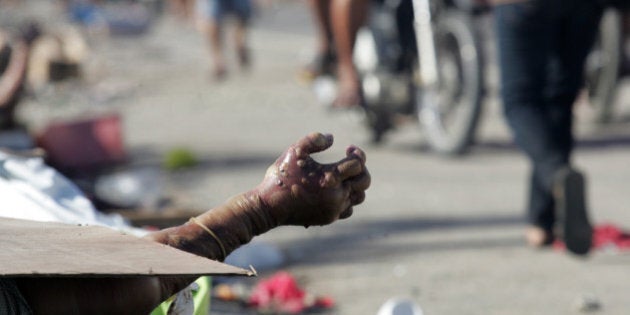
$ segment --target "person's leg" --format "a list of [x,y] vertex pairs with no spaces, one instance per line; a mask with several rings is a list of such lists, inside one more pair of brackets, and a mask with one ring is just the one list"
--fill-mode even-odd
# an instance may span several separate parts
[[569,153],[572,149],[574,141],[572,133],[573,116],[572,111],[573,105],[584,83],[584,63],[598,33],[598,27],[602,12],[602,8],[596,1],[584,0],[571,1],[571,6],[564,8],[563,21],[557,27],[558,31],[551,47],[551,65],[549,75],[549,83],[545,92],[545,96],[550,104],[548,108],[557,140]]
[[239,63],[242,69],[248,69],[250,65],[250,58],[249,49],[247,43],[247,32],[252,13],[252,4],[250,0],[233,0],[232,7],[237,16],[237,21],[234,33],[234,43]]
[[226,76],[227,72],[223,48],[223,34],[222,23],[223,15],[225,10],[224,5],[224,0],[198,0],[197,9],[202,20],[202,31],[207,38],[210,47],[210,51],[212,60],[213,72],[215,79],[222,79]]
[[225,58],[223,54],[223,50],[222,25],[220,21],[214,19],[209,22],[208,28],[208,32],[212,54],[213,55],[214,73],[216,78],[219,79],[223,78],[227,73],[225,62]]
[[[563,7],[561,23],[555,27],[559,30],[551,49],[552,55],[548,86],[545,94],[549,103],[548,110],[556,145],[565,152],[569,161],[574,145],[573,128],[573,106],[579,92],[583,85],[584,63],[597,34],[602,8],[595,1],[585,0],[577,0]],[[561,218],[560,231],[567,247],[572,252],[578,254],[586,254],[591,247],[592,229],[588,216],[586,197],[585,180],[583,175],[571,167],[559,171],[556,175],[553,190],[555,199],[557,215]]]
[[313,18],[316,36],[316,51],[313,60],[304,68],[303,75],[309,79],[311,79],[324,74],[332,74],[335,63],[336,56],[335,56],[332,32],[331,11],[331,0],[308,0],[307,2]]
[[404,54],[399,63],[398,70],[405,70],[410,72],[413,71],[414,65],[414,61],[417,55],[417,46],[414,25],[414,13],[412,0],[401,0],[401,4],[398,8],[396,14],[396,19],[400,42]]
[[550,1],[528,1],[530,2],[500,5],[495,8],[495,16],[501,75],[501,94],[503,101],[505,115],[517,145],[526,153],[532,165],[532,172],[530,176],[530,185],[528,209],[528,221],[532,225],[550,233],[554,223],[553,211],[554,207],[551,189],[554,172],[568,163],[566,154],[555,145],[552,125],[546,109],[546,102],[543,93],[546,82],[546,70],[552,36]]
[[547,115],[550,120],[551,134],[554,144],[564,155],[569,165],[574,146],[573,123],[574,118],[573,111],[574,104],[579,92],[583,88],[585,60],[592,46],[598,31],[598,26],[602,9],[596,2],[588,0],[576,0],[558,10],[558,18],[551,31],[554,39],[551,43],[547,79],[544,95],[547,105]]
[[361,94],[359,78],[353,63],[353,51],[356,35],[359,29],[364,23],[368,13],[369,5],[369,0],[333,0],[331,6],[332,28],[337,57],[338,96],[332,105],[338,107],[350,107],[360,105],[361,99]]
[[186,21],[190,21],[192,17],[193,5],[193,0],[171,0],[169,3],[171,11],[176,17]]

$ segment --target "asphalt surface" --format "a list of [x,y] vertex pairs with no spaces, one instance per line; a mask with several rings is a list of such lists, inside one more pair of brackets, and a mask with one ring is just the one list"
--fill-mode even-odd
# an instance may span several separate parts
[[[227,81],[219,83],[211,80],[207,45],[193,27],[167,17],[157,20],[147,35],[126,38],[101,36],[90,37],[92,56],[84,72],[89,82],[83,89],[91,98],[45,97],[29,100],[21,110],[22,117],[36,130],[52,119],[67,119],[81,115],[115,111],[122,113],[127,147],[137,163],[158,164],[165,153],[175,148],[188,148],[201,159],[197,168],[167,175],[164,190],[181,206],[204,210],[259,183],[267,166],[291,143],[313,130],[334,134],[334,147],[316,157],[323,163],[341,158],[347,145],[355,144],[366,150],[373,181],[365,200],[350,219],[325,227],[283,227],[257,238],[252,244],[265,243],[280,249],[285,263],[261,273],[261,277],[280,269],[291,272],[309,293],[329,295],[338,303],[334,313],[353,315],[374,314],[389,297],[411,296],[427,314],[581,314],[585,308],[597,314],[628,314],[630,310],[630,255],[611,248],[597,251],[583,259],[555,250],[530,250],[523,241],[527,162],[512,144],[496,99],[496,70],[490,66],[489,92],[474,148],[462,158],[448,158],[432,153],[420,125],[410,122],[399,126],[381,146],[371,146],[360,112],[332,111],[318,103],[312,88],[296,78],[299,70],[315,45],[311,21],[303,2],[279,2],[260,10],[251,33],[253,68],[245,73],[238,70],[233,59]],[[613,123],[600,128],[590,122],[590,110],[582,105],[577,112],[579,141],[575,155],[575,164],[586,172],[592,221],[596,224],[611,223],[630,230],[628,185],[630,148],[630,84],[622,82]]]

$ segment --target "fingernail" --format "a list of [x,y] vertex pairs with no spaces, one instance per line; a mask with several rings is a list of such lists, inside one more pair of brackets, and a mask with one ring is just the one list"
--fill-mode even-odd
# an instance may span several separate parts
[[314,139],[314,141],[315,145],[319,147],[324,146],[328,143],[328,139],[320,134],[319,136]]

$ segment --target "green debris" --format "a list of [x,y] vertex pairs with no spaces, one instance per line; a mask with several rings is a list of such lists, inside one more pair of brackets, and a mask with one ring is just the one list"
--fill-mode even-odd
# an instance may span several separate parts
[[177,148],[173,149],[166,153],[165,158],[163,163],[163,167],[168,170],[177,170],[192,167],[197,165],[198,161],[194,154],[190,150],[183,148]]

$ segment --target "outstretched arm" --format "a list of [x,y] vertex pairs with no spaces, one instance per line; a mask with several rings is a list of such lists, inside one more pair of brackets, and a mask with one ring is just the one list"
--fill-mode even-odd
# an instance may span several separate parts
[[[320,164],[313,160],[310,155],[328,149],[333,143],[333,136],[314,133],[301,139],[286,150],[268,169],[262,182],[253,189],[234,197],[185,224],[149,234],[148,239],[215,260],[224,260],[225,256],[254,237],[282,225],[325,225],[352,215],[353,207],[364,201],[366,189],[370,186],[370,176],[365,166],[365,155],[363,151],[353,146],[348,147],[345,157],[336,163]],[[38,280],[32,280],[19,286],[34,310],[45,310],[49,314],[53,303],[59,309],[58,314],[90,313],[119,314],[131,310],[135,313],[147,313],[161,302],[186,286],[196,279],[189,278],[162,278],[65,280],[64,286],[57,283],[58,291],[52,292]],[[97,295],[97,299],[91,299],[90,295]],[[212,236],[206,229],[210,230],[216,237]]]
[[[350,216],[354,205],[360,204],[365,199],[365,190],[370,186],[370,176],[365,166],[365,153],[352,145],[347,149],[345,158],[333,164],[319,164],[309,155],[329,148],[333,142],[332,136],[314,133],[303,138],[288,148],[268,169],[262,182],[253,189],[230,199],[222,205],[207,212],[196,218],[199,224],[193,222],[154,233],[149,236],[153,240],[212,259],[223,260],[222,244],[227,254],[249,241],[254,237],[282,225],[325,225]],[[219,242],[202,227],[208,227],[218,237]]]

